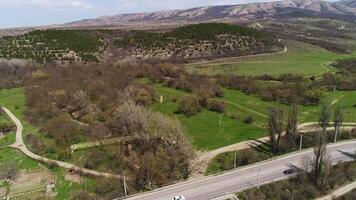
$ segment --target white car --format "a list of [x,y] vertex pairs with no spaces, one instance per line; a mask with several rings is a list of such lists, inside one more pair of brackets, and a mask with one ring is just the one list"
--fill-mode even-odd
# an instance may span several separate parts
[[184,196],[175,196],[177,197],[174,197],[170,200],[186,200]]

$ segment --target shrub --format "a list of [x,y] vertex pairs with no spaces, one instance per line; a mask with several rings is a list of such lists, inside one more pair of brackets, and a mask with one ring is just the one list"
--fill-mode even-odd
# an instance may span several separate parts
[[225,106],[223,102],[218,101],[214,100],[210,100],[208,104],[209,110],[212,111],[220,113],[223,113],[225,109]]
[[96,194],[105,195],[107,195],[113,192],[122,192],[123,188],[121,181],[117,180],[119,179],[107,178],[101,178],[97,180],[93,188]]
[[185,96],[180,99],[177,111],[177,113],[183,114],[189,117],[190,116],[192,116],[200,112],[202,108],[199,102],[199,99],[195,96]]
[[252,124],[254,121],[253,117],[251,116],[246,116],[243,120],[244,123],[248,124]]

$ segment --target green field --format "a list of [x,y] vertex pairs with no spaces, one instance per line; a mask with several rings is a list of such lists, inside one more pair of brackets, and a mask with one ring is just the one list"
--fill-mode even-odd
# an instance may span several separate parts
[[274,76],[278,76],[285,73],[300,74],[307,76],[317,76],[327,72],[335,71],[336,69],[328,66],[328,63],[334,62],[335,60],[348,58],[352,57],[356,57],[356,52],[348,55],[336,54],[319,47],[304,43],[293,41],[287,41],[285,45],[289,48],[286,53],[235,58],[228,58],[201,64],[191,64],[186,66],[187,71],[211,75],[216,74],[230,74],[252,76],[264,75],[266,74]]
[[36,162],[31,159],[27,157],[21,153],[19,151],[7,148],[3,148],[5,149],[0,149],[0,163],[1,165],[7,162],[11,162],[10,163],[15,165],[15,167],[19,170],[32,170],[37,168],[38,167],[37,162]]
[[[24,114],[26,110],[26,101],[25,88],[21,87],[21,88],[8,89],[4,90],[0,90],[0,106],[3,106],[10,110],[17,118],[21,120],[21,122],[24,127],[24,133],[23,131],[24,136],[31,133],[39,137],[44,135],[40,134],[39,135],[39,130],[33,125],[28,122],[25,117]],[[26,138],[24,137],[25,142],[26,142]],[[31,150],[31,146],[27,146],[30,148]],[[8,122],[12,123],[11,121]]]
[[[262,130],[255,124],[251,125],[243,123],[241,119],[232,119],[226,114],[221,114],[213,112],[204,109],[202,112],[192,117],[188,117],[181,115],[177,115],[186,129],[195,147],[200,150],[211,150],[251,138],[259,138],[262,134]],[[187,95],[187,93],[158,85],[154,85],[158,94],[164,96],[164,101],[162,104],[158,103],[152,106],[152,110],[157,111],[172,116],[176,116],[175,112],[177,107],[177,103],[173,102],[173,98],[178,98],[184,95]],[[239,108],[231,109],[230,115],[239,111]],[[220,124],[220,116],[221,118],[221,127]],[[241,111],[242,115],[245,111]]]
[[[178,106],[177,102],[173,102],[173,99],[177,99],[185,95],[189,95],[189,93],[155,84],[154,86],[158,94],[164,97],[164,103],[157,103],[152,106],[152,110],[169,115],[173,117],[178,117],[186,129],[189,136],[190,136],[195,147],[200,150],[209,150],[218,148],[249,139],[258,138],[267,135],[266,129],[268,110],[273,107],[278,106],[284,107],[287,113],[288,107],[276,102],[267,102],[262,100],[258,97],[251,95],[247,95],[240,91],[224,89],[224,97],[218,99],[225,103],[225,113],[221,114],[209,111],[204,109],[201,113],[191,117],[187,117],[183,115],[177,115],[175,112]],[[353,122],[356,118],[356,107],[353,106],[356,104],[356,91],[347,92],[345,91],[335,91],[337,92],[327,93],[324,99],[333,104],[332,107],[339,105],[345,106],[346,111],[345,122]],[[318,106],[299,106],[299,119],[300,123],[307,122],[314,122],[318,120]],[[243,119],[247,116],[252,116],[255,121],[251,124],[243,123]],[[222,126],[220,128],[220,115],[221,117]],[[231,118],[232,114],[234,119]]]
[[14,143],[15,141],[15,133],[11,132],[10,133],[3,137],[0,137],[0,148],[2,148]]

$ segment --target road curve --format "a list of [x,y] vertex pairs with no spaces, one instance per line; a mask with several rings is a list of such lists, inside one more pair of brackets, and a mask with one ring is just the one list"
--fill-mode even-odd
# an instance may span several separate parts
[[91,170],[84,168],[79,167],[70,163],[68,163],[43,157],[35,154],[29,150],[28,149],[25,144],[24,144],[22,135],[23,129],[22,123],[20,121],[11,111],[4,107],[2,107],[2,109],[11,119],[15,124],[17,128],[16,133],[16,140],[14,144],[8,146],[19,150],[27,156],[35,160],[50,164],[50,163],[54,163],[63,168],[73,170],[84,174],[103,177],[114,178],[122,178],[120,177],[122,176],[113,174]]
[[[309,149],[303,151],[291,154],[238,169],[219,175],[201,178],[158,189],[154,191],[145,193],[127,198],[129,200],[169,200],[173,197],[179,195],[184,195],[187,200],[205,200],[241,191],[248,188],[257,186],[259,174],[260,174],[260,183],[264,184],[283,179],[289,178],[294,175],[286,175],[282,172],[291,168],[303,168],[303,160],[307,157],[313,157],[313,149]],[[353,159],[349,155],[356,153],[356,140],[346,142],[328,145],[327,149],[327,153],[331,160],[334,164],[341,161],[349,161]]]

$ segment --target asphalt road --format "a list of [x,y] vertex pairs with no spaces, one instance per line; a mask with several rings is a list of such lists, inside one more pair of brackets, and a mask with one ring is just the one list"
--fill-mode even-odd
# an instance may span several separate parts
[[[220,175],[207,177],[202,178],[177,184],[139,195],[127,198],[130,200],[169,200],[173,197],[179,195],[185,196],[187,200],[204,200],[209,199],[223,195],[241,191],[247,188],[258,186],[259,175],[260,173],[260,183],[263,184],[291,177],[294,174],[286,175],[283,172],[288,169],[293,168],[303,168],[303,162],[307,157],[311,158],[313,155],[313,150],[309,149],[304,151],[292,154],[284,157],[245,167],[229,172]],[[350,154],[354,155],[356,151],[356,140],[347,142],[329,145],[327,149],[327,153],[332,162],[336,163],[340,161],[347,161],[352,160]]]

